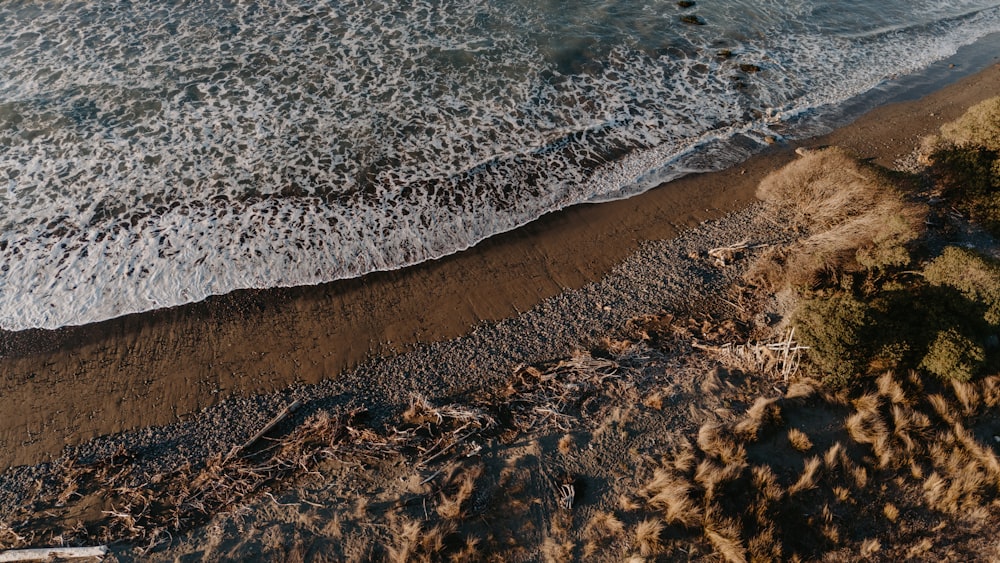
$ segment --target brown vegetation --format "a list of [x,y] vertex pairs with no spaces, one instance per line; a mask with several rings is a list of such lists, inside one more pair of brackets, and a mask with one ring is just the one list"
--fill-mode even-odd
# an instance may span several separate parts
[[1000,234],[1000,98],[992,98],[970,108],[960,119],[942,126],[940,135],[925,139],[921,160],[929,165],[929,173],[934,179],[936,191],[964,214],[991,231],[995,235]]
[[773,291],[794,287],[811,288],[857,271],[877,271],[905,265],[911,260],[905,246],[918,237],[923,228],[926,207],[908,200],[889,180],[887,173],[860,162],[841,149],[832,148],[807,153],[801,158],[764,178],[758,190],[758,197],[767,202],[795,229],[806,231],[807,235],[790,245],[771,249],[751,267],[747,278]]

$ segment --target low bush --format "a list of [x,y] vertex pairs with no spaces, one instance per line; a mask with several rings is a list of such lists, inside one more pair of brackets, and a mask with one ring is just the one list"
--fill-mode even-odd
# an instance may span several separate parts
[[980,305],[983,310],[983,319],[994,327],[1000,327],[1000,264],[984,256],[973,251],[956,247],[946,247],[940,256],[927,265],[924,270],[925,279],[933,285],[950,287],[959,291],[968,299]]
[[867,365],[874,352],[871,347],[874,324],[871,306],[847,294],[836,295],[802,300],[794,312],[792,321],[796,328],[800,343],[809,347],[808,355],[814,367],[825,375],[824,383],[837,387],[843,386],[860,374],[867,372]]
[[942,126],[940,135],[925,139],[923,151],[925,160],[930,163],[930,173],[939,190],[952,202],[955,207],[995,234],[1000,234],[1000,96],[983,102],[971,108],[967,113],[957,120]]
[[931,157],[932,165],[930,170],[935,182],[942,194],[962,213],[994,234],[1000,235],[1000,159],[997,152],[976,146],[947,146],[936,150]]
[[846,222],[853,218],[867,214],[890,194],[894,194],[896,190],[881,171],[863,163],[841,148],[834,147],[810,152],[765,177],[758,186],[757,197],[771,205],[790,214],[794,226],[812,229],[826,229]]
[[969,108],[965,114],[954,122],[946,124],[941,127],[941,136],[945,141],[958,145],[977,145],[995,152],[1000,152],[1000,96],[983,101]]
[[965,382],[970,380],[981,371],[985,364],[986,354],[982,345],[973,341],[953,327],[938,333],[928,350],[919,367],[945,380],[955,380]]
[[886,371],[920,369],[941,378],[968,381],[983,371],[992,359],[986,344],[996,338],[997,326],[986,321],[987,308],[979,293],[943,284],[933,284],[915,280],[909,283],[888,285],[872,293],[860,295],[840,290],[815,294],[800,300],[792,316],[801,343],[809,347],[808,354],[812,364],[827,385],[842,387],[861,377],[870,377]]
[[763,180],[758,189],[757,196],[784,216],[797,228],[811,233],[796,244],[771,252],[757,262],[748,274],[748,280],[775,291],[789,286],[810,289],[839,284],[843,276],[858,273],[878,275],[910,264],[909,245],[923,233],[927,207],[907,200],[903,192],[895,188],[884,171],[863,163],[838,147],[808,153]]

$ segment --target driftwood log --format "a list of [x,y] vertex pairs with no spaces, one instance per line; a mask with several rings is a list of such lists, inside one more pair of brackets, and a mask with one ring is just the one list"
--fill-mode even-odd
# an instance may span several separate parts
[[0,551],[0,563],[13,562],[45,560],[56,557],[65,559],[82,558],[101,558],[106,555],[108,550],[107,546],[96,546],[92,547],[59,547],[24,549]]

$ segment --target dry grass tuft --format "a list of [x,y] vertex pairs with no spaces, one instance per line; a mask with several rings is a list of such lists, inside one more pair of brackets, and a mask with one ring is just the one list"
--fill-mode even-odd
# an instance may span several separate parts
[[893,404],[906,405],[910,404],[908,400],[901,384],[897,381],[892,372],[886,372],[877,379],[879,395],[889,400]]
[[948,491],[948,482],[939,474],[935,471],[926,479],[923,485],[924,496],[928,504],[933,507],[938,508]]
[[785,394],[785,400],[806,399],[815,395],[817,391],[815,386],[813,383],[804,381],[798,381],[789,386]]
[[963,407],[963,413],[967,416],[971,416],[975,414],[980,407],[982,400],[980,393],[975,384],[952,378],[951,382],[954,394]]
[[866,404],[859,402],[859,411],[849,416],[846,422],[846,427],[852,439],[857,443],[870,445],[878,461],[879,467],[900,466],[908,462],[909,458],[899,455],[897,442],[892,438],[896,437],[906,451],[913,451],[913,442],[907,430],[911,421],[917,419],[909,417],[906,411],[895,405],[891,411],[894,415],[895,431],[890,430],[889,424],[882,415],[878,403]]
[[695,526],[700,522],[701,514],[699,506],[691,499],[692,486],[687,480],[666,469],[657,469],[651,482],[638,493],[647,499],[647,504],[655,509],[663,511],[663,517],[667,523],[679,523],[685,526]]
[[551,537],[547,537],[543,542],[541,551],[545,561],[548,563],[562,563],[572,561],[573,545],[571,542],[561,541]]
[[832,471],[845,460],[849,461],[842,445],[840,442],[835,442],[824,454],[824,463],[827,470]]
[[866,558],[871,557],[875,554],[881,550],[881,544],[877,538],[871,538],[864,541],[861,546],[860,553],[861,556]]
[[899,509],[892,503],[886,503],[883,508],[883,513],[890,522],[895,522],[899,516]]
[[858,160],[839,147],[824,150],[812,151],[767,176],[760,184],[757,191],[758,198],[791,214],[792,224],[800,228],[813,226],[828,227],[842,223],[846,218],[865,214],[878,203],[880,190],[891,189],[884,178],[872,169],[860,164]]
[[785,560],[781,543],[778,539],[776,530],[773,525],[767,525],[748,541],[747,550],[751,561],[768,562]]
[[807,435],[797,428],[791,428],[787,434],[790,445],[796,450],[802,452],[806,452],[813,448],[813,444]]
[[619,495],[618,502],[619,507],[623,510],[627,512],[632,512],[641,509],[642,505],[638,502],[631,496],[623,493],[624,494]]
[[758,397],[747,413],[744,419],[736,425],[735,430],[736,435],[747,441],[752,441],[758,439],[760,432],[768,427],[779,426],[782,422],[780,402],[775,398]]
[[738,463],[744,462],[746,458],[746,452],[744,447],[729,436],[721,424],[710,422],[703,425],[699,430],[697,440],[697,445],[704,453],[721,461],[725,464]]
[[420,544],[421,526],[420,522],[416,521],[404,521],[397,528],[393,534],[390,543],[387,547],[388,560],[393,563],[406,563],[412,560]]
[[479,547],[480,539],[469,536],[459,550],[449,555],[449,561],[453,563],[461,563],[469,561],[477,561],[482,559],[482,554]]
[[925,554],[934,548],[933,542],[928,538],[923,538],[920,542],[910,547],[906,554],[907,560],[919,559]]
[[661,536],[664,530],[664,525],[661,521],[652,519],[645,519],[637,525],[635,533],[635,545],[638,549],[641,556],[646,557],[654,556],[660,554],[663,549],[663,544]]
[[893,405],[891,410],[893,425],[893,435],[903,444],[905,451],[909,454],[915,453],[919,448],[918,443],[922,444],[923,433],[929,424],[929,419],[923,414],[908,408],[897,405]]
[[680,446],[672,452],[669,464],[675,471],[683,473],[691,470],[695,465],[698,459],[693,446],[685,439]]
[[924,206],[906,202],[881,172],[863,163],[838,147],[811,152],[766,177],[758,188],[757,196],[786,216],[795,228],[809,230],[814,233],[789,247],[772,249],[757,260],[745,277],[753,283],[776,291],[785,287],[814,286],[825,278],[844,272],[880,269],[908,264],[910,258],[905,245],[918,237],[923,228]]
[[746,563],[746,557],[747,551],[742,542],[740,535],[739,526],[735,521],[728,519],[722,519],[717,521],[713,521],[706,526],[705,533],[715,550],[729,563]]
[[583,537],[585,542],[583,555],[587,558],[591,557],[599,551],[606,551],[608,542],[617,538],[623,537],[625,533],[625,525],[619,519],[609,512],[597,511],[590,520],[584,530]]
[[695,526],[700,522],[701,510],[691,499],[680,496],[674,499],[668,499],[671,501],[665,506],[663,515],[666,522],[680,524],[687,527],[691,527]]
[[934,410],[942,420],[949,424],[955,424],[959,419],[953,411],[950,403],[940,394],[930,394],[927,398]]
[[715,499],[715,490],[721,485],[734,481],[742,476],[747,466],[745,462],[736,462],[724,465],[720,465],[707,458],[699,464],[696,470],[694,478],[697,483],[702,487],[705,500],[709,502]]
[[845,487],[837,485],[837,486],[832,487],[831,491],[837,501],[842,503],[847,502],[851,499],[851,494],[849,489]]
[[982,378],[979,384],[979,388],[983,403],[986,408],[992,408],[1000,406],[1000,375],[994,375]]
[[991,481],[1000,487],[1000,462],[992,448],[983,446],[962,424],[956,423],[952,430],[956,440]]
[[586,527],[586,534],[589,539],[595,538],[599,539],[621,537],[625,531],[625,525],[615,515],[609,512],[597,511],[592,517]]
[[440,496],[436,511],[443,518],[451,521],[465,516],[465,506],[471,497],[475,487],[475,482],[483,474],[483,468],[480,464],[463,469],[448,477],[443,488],[445,491],[454,490],[453,494],[448,495],[443,491]]
[[769,502],[774,502],[782,499],[784,492],[778,483],[777,478],[773,471],[769,466],[763,465],[757,465],[752,468],[752,482],[760,497]]
[[854,413],[847,418],[846,423],[846,427],[852,439],[857,442],[863,444],[878,445],[885,444],[888,440],[890,435],[888,426],[877,410],[862,410]]
[[788,490],[788,495],[795,495],[802,492],[816,488],[818,475],[822,462],[817,455],[805,461],[803,472],[798,479]]

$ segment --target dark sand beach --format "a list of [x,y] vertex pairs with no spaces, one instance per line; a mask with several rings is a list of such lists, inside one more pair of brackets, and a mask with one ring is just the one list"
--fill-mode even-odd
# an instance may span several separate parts
[[[82,327],[0,334],[0,392],[5,406],[0,422],[0,468],[37,463],[56,457],[65,448],[101,436],[185,421],[198,412],[232,398],[243,405],[256,395],[279,392],[293,385],[336,381],[354,366],[459,336],[482,324],[517,315],[560,293],[601,279],[647,241],[671,239],[691,227],[748,207],[755,201],[754,190],[762,177],[793,158],[796,146],[840,145],[871,161],[888,166],[912,153],[919,140],[978,101],[1000,92],[1000,67],[994,65],[913,101],[882,105],[829,135],[790,145],[779,145],[729,170],[685,177],[632,199],[605,204],[577,206],[545,217],[521,229],[491,239],[470,250],[411,268],[312,287],[237,292],[196,304],[130,316]],[[513,364],[539,360],[556,349],[514,350],[500,363]],[[426,383],[428,391],[455,390],[431,375],[399,374],[403,391],[409,378]],[[372,400],[391,402],[404,394],[398,390]],[[474,378],[481,369],[472,358],[467,377]],[[552,337],[566,347],[577,334]],[[383,383],[365,380],[376,390]]]

